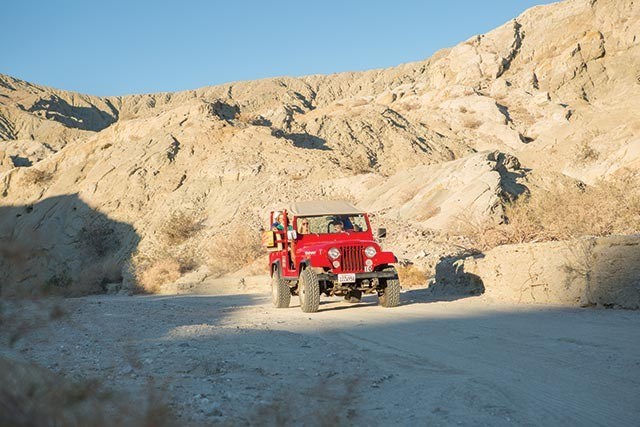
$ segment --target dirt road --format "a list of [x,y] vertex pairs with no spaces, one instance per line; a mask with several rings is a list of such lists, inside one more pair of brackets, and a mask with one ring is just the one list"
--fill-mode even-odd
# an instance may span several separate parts
[[424,289],[403,292],[402,306],[391,310],[378,307],[374,296],[355,306],[325,298],[317,314],[302,314],[294,296],[291,309],[272,309],[267,293],[259,293],[171,296],[97,296],[62,301],[67,315],[22,337],[15,346],[26,358],[70,376],[104,378],[107,385],[142,400],[149,387],[160,389],[182,420],[198,424],[252,424],[463,425],[636,425],[640,417],[640,312],[629,311],[529,306],[508,307],[495,305],[481,297],[435,302]]

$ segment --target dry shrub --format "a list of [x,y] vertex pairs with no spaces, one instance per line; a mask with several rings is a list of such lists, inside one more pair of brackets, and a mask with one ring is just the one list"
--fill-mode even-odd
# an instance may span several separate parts
[[98,379],[87,379],[73,381],[35,365],[15,360],[0,357],[0,426],[77,425],[108,426],[112,425],[131,426],[141,425],[154,426],[168,426],[179,425],[163,398],[156,390],[149,386],[145,402],[136,402],[129,397],[104,388]]
[[350,164],[347,165],[347,168],[354,172],[357,176],[358,175],[369,173],[372,171],[372,160],[366,155],[355,155],[351,160]]
[[23,178],[25,183],[32,185],[41,185],[49,183],[53,179],[53,175],[51,172],[45,171],[39,169],[31,168],[26,171]]
[[410,265],[397,266],[397,270],[401,285],[404,288],[412,287],[425,286],[427,282],[428,278],[427,272],[415,266],[416,265],[408,264]]
[[33,332],[47,325],[52,322],[63,318],[68,314],[61,304],[61,300],[55,297],[45,298],[41,298],[34,296],[25,299],[7,298],[0,299],[0,343],[7,348],[13,347],[18,341],[27,337]]
[[178,245],[195,236],[203,227],[203,220],[198,213],[191,211],[176,211],[171,214],[164,223],[160,226],[159,231],[166,244],[173,245]]
[[84,268],[74,279],[68,291],[69,292],[66,296],[78,296],[92,294],[105,293],[107,283],[118,283],[122,282],[122,263],[120,259],[116,257],[102,258],[99,262]]
[[204,263],[203,257],[200,253],[195,241],[190,240],[203,229],[203,219],[196,211],[176,211],[167,218],[158,229],[159,238],[145,248],[138,251],[131,259],[131,275],[136,284],[136,291],[148,293],[158,293],[162,286],[173,282],[180,278],[182,274],[195,270]]
[[575,156],[577,161],[580,162],[585,163],[597,160],[599,157],[599,152],[594,149],[591,145],[589,141],[583,140],[578,146]]
[[[330,378],[309,379],[297,393],[287,395],[288,390],[284,389],[278,390],[271,399],[260,401],[250,407],[242,416],[243,424],[250,425],[276,426],[297,425],[307,425],[321,427],[327,427],[353,425],[367,425],[371,424],[358,408],[358,396],[362,389],[362,380],[348,372],[341,376]],[[379,376],[373,383],[375,387],[393,377],[393,375]],[[331,411],[326,410],[327,405],[337,400],[342,403]],[[308,396],[317,396],[317,399],[309,399]],[[235,424],[242,424],[234,419]]]
[[120,243],[114,229],[106,222],[98,222],[82,227],[77,238],[79,243],[86,253],[94,257],[99,258],[103,257],[112,251],[119,247]]
[[498,224],[491,220],[485,220],[479,221],[472,218],[463,218],[459,220],[455,233],[465,237],[469,244],[463,245],[465,250],[469,250],[473,252],[488,250],[497,246],[512,243],[521,243],[510,238],[507,227],[503,224]]
[[486,250],[499,245],[517,243],[564,240],[588,236],[604,236],[618,234],[631,234],[640,233],[640,177],[638,173],[629,172],[607,181],[602,181],[592,186],[583,187],[577,186],[563,187],[544,192],[539,191],[529,196],[521,198],[505,205],[505,222],[501,224],[486,222],[479,223],[467,222],[466,228],[461,230],[462,234],[468,237],[475,249]]
[[207,251],[207,256],[206,263],[212,273],[220,275],[230,272],[236,271],[245,266],[251,263],[264,254],[264,249],[261,244],[259,233],[245,229],[241,229],[230,235],[220,235],[213,239]]
[[74,282],[69,273],[65,271],[62,271],[51,276],[43,283],[42,290],[46,295],[55,295],[70,296],[70,289]]
[[136,280],[139,290],[148,293],[158,293],[162,285],[174,282],[181,277],[181,266],[179,262],[172,258],[164,258],[146,263],[142,263],[136,267]]
[[472,129],[476,129],[480,127],[482,123],[482,121],[473,117],[467,117],[463,119],[462,125],[467,128]]

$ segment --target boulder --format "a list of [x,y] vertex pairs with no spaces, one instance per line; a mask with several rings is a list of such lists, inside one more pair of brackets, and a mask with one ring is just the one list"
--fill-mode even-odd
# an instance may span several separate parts
[[640,309],[640,235],[593,237],[567,241],[510,245],[498,247],[480,255],[471,256],[461,260],[454,271],[452,282],[458,283],[466,278],[466,286],[477,288],[480,279],[486,295],[491,300],[510,303],[538,303],[577,306],[598,306]]

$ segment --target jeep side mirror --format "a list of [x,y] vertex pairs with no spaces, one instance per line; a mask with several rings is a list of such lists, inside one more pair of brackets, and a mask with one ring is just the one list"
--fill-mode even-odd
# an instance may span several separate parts
[[287,232],[287,236],[289,240],[296,240],[297,238],[297,232],[294,230],[288,230]]
[[378,228],[377,232],[377,236],[380,240],[381,239],[386,237],[386,228]]

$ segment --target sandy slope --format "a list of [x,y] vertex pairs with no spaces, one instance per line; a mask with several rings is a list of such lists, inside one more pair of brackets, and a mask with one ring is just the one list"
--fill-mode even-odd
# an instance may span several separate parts
[[149,386],[163,390],[177,413],[184,419],[196,423],[330,425],[337,423],[363,425],[456,425],[634,425],[640,416],[640,340],[640,313],[632,311],[570,309],[555,307],[494,305],[483,296],[452,301],[433,301],[423,289],[403,292],[403,305],[396,309],[381,309],[373,297],[354,307],[337,300],[325,300],[317,314],[302,314],[295,298],[290,309],[273,310],[264,289],[253,288],[240,292],[162,297],[89,297],[62,301],[67,316],[31,333],[16,343],[16,348],[28,359],[73,377],[105,377],[108,385],[143,399]]

